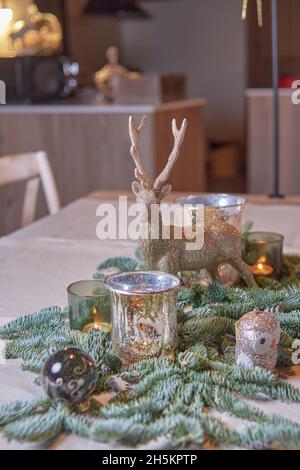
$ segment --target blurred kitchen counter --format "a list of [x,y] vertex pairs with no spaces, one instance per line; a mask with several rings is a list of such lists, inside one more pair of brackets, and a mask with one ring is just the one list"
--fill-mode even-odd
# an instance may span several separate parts
[[[247,163],[248,175],[247,190],[251,193],[272,193],[273,186],[273,97],[271,89],[250,89],[246,91],[247,109]],[[300,135],[299,131],[300,121],[300,105],[293,104],[292,99],[292,92],[295,90],[285,89],[280,89],[280,115],[281,161],[280,168],[281,192],[286,195],[300,195],[300,186],[299,182],[300,168],[300,160],[299,156],[300,142]]]
[[[206,101],[202,99],[195,99],[155,105],[118,105],[84,104],[18,105],[0,105],[0,156],[39,150],[45,150],[48,154],[58,187],[63,206],[68,203],[98,188],[105,190],[129,190],[134,179],[134,165],[129,152],[130,144],[128,132],[128,118],[131,114],[135,116],[136,122],[145,114],[148,118],[141,139],[141,153],[146,170],[154,178],[157,173],[163,169],[173,146],[173,138],[171,130],[171,120],[176,117],[178,127],[184,118],[188,118],[188,129],[181,153],[173,172],[170,181],[175,191],[206,191],[206,141],[204,121],[204,112]],[[22,188],[8,187],[0,190],[0,213],[5,215],[0,218],[0,236],[17,228],[20,220],[22,197]],[[44,203],[42,200],[38,208],[38,217],[46,213]]]

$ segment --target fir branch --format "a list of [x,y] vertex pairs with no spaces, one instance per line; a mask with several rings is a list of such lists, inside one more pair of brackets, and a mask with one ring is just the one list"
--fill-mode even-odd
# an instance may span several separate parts
[[4,426],[3,431],[4,435],[9,439],[14,439],[18,441],[25,441],[23,440],[34,442],[46,440],[54,437],[63,430],[63,416],[57,412],[57,410],[51,408],[45,413],[27,417],[20,419],[17,421]]
[[11,339],[18,335],[19,332],[22,331],[27,330],[33,327],[37,327],[39,325],[44,325],[47,323],[56,323],[57,319],[67,318],[67,311],[62,309],[59,307],[48,307],[32,314],[27,315],[19,318],[10,322],[4,326],[0,327],[0,338],[5,339]]
[[120,270],[121,271],[133,271],[135,270],[138,263],[135,259],[127,257],[120,257],[116,258],[111,258],[103,262],[97,266],[97,270],[100,271],[104,269],[112,268],[116,268]]
[[84,415],[84,416],[76,414],[74,412],[64,417],[64,428],[67,432],[71,432],[80,436],[85,437],[90,437],[90,430],[93,423],[93,420],[89,417]]
[[[108,335],[93,329],[87,334],[70,330],[66,321],[67,312],[56,307],[47,309],[14,321],[0,329],[0,337],[13,340],[7,344],[7,356],[24,359],[23,366],[38,373],[51,353],[62,347],[69,346],[78,347],[89,353],[94,359],[100,374],[97,391],[107,390],[107,378],[112,373],[133,384],[133,392],[119,394],[104,407],[94,406],[84,415],[78,414],[75,408],[43,398],[30,403],[17,402],[0,408],[0,427],[9,438],[33,441],[47,439],[64,430],[105,442],[113,441],[136,445],[165,435],[176,446],[192,444],[201,446],[208,439],[219,445],[231,445],[251,448],[268,447],[272,444],[288,447],[299,446],[299,425],[278,416],[268,416],[244,400],[262,396],[266,398],[296,403],[300,402],[300,391],[262,368],[246,369],[234,363],[235,332],[234,323],[245,313],[256,308],[276,307],[276,314],[281,324],[282,332],[279,353],[279,363],[286,365],[291,364],[291,347],[293,340],[300,336],[300,284],[281,288],[261,289],[225,288],[214,282],[207,290],[196,285],[191,289],[183,289],[179,294],[177,303],[180,340],[180,347],[174,356],[163,356],[124,367],[114,353]],[[243,431],[238,433],[227,428],[221,420],[211,415],[212,410],[229,413],[243,420],[246,426]],[[104,262],[98,269],[116,268],[122,270],[137,266],[137,261],[123,258]],[[300,265],[300,258],[288,260],[284,268],[295,276],[295,267]]]
[[22,418],[29,415],[40,409],[47,410],[52,402],[48,396],[45,396],[41,398],[31,402],[18,401],[9,403],[0,407],[0,426],[3,426],[7,424],[15,421],[22,417]]

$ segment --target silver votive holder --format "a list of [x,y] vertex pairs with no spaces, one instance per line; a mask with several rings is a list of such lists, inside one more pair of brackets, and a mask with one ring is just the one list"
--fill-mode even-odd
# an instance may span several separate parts
[[[176,202],[182,206],[186,206],[186,210],[190,211],[192,219],[196,224],[197,217],[196,206],[203,206],[204,210],[204,229],[210,225],[214,225],[221,228],[224,223],[231,225],[241,234],[241,221],[243,209],[246,202],[245,198],[237,195],[208,193],[210,194],[189,195],[177,198]],[[218,274],[222,283],[229,286],[233,286],[239,283],[240,279],[240,274],[228,264],[224,264],[219,266]],[[198,284],[206,287],[211,281],[210,276],[202,271],[199,272],[187,272],[183,273],[183,277],[185,285],[190,286],[193,284]]]
[[243,235],[242,244],[242,252],[244,261],[249,265],[254,276],[259,277],[270,277],[275,279],[279,279],[282,273],[283,251],[283,247],[284,237],[280,234],[269,232],[250,232]]
[[176,307],[177,291],[181,282],[176,276],[162,272],[138,271],[115,274],[106,279],[106,285],[111,294],[112,318],[112,343],[114,351],[124,364],[128,364],[166,354],[170,354],[174,352],[177,346],[178,337],[177,324],[177,311]]
[[182,206],[189,205],[191,211],[196,211],[196,206],[200,205],[204,206],[204,223],[212,223],[213,220],[225,221],[232,225],[239,230],[241,229],[241,219],[242,211],[246,201],[245,198],[239,196],[227,194],[218,194],[210,193],[212,194],[188,195],[183,197],[177,198],[176,202]]
[[79,330],[86,333],[92,328],[107,332],[111,331],[111,316],[110,295],[103,281],[96,280],[82,280],[71,284],[67,289],[68,298],[70,329]]

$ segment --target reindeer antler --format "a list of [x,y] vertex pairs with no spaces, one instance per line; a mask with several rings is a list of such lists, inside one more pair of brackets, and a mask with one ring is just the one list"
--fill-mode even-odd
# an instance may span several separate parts
[[172,124],[172,130],[174,138],[174,144],[173,149],[168,159],[168,161],[164,169],[155,181],[154,186],[154,190],[159,190],[162,186],[164,184],[168,181],[171,172],[179,156],[180,148],[183,142],[185,136],[187,125],[187,121],[185,118],[183,121],[180,129],[177,129],[176,119],[173,119]]
[[144,115],[138,127],[135,126],[134,120],[132,116],[130,116],[129,121],[129,133],[132,145],[130,151],[132,157],[134,161],[136,167],[135,172],[135,176],[143,185],[147,189],[153,188],[153,183],[147,174],[142,164],[140,154],[140,150],[139,146],[138,139],[143,129],[146,120],[146,116]]

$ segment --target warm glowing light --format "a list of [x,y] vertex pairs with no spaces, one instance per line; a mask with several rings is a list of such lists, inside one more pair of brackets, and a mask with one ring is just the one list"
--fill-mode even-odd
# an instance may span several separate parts
[[12,19],[13,15],[13,11],[9,8],[0,8],[0,33],[2,33],[6,30],[9,25],[9,24]]
[[272,274],[274,270],[270,265],[266,264],[266,258],[267,257],[263,256],[258,259],[257,264],[253,265],[251,268],[253,274],[256,275],[264,276],[268,276]]
[[104,332],[110,332],[111,330],[111,324],[106,323],[98,321],[96,321],[86,325],[83,329],[83,333],[87,333],[92,329],[96,329],[100,330]]

